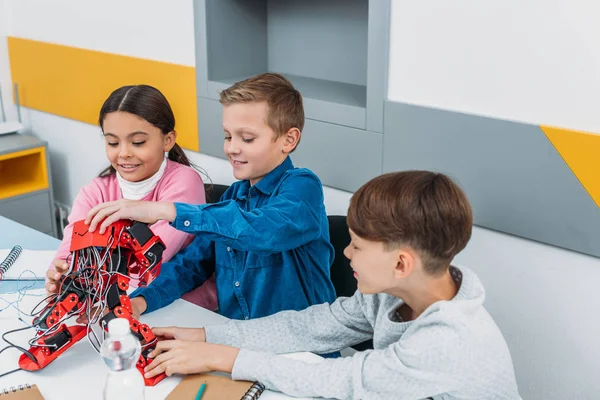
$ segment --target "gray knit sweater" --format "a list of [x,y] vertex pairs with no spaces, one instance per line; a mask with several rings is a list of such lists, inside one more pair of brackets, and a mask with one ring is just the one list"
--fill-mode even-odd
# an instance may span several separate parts
[[[435,302],[414,321],[401,322],[396,312],[403,300],[386,294],[364,295],[359,292],[349,298],[339,298],[332,304],[316,305],[302,311],[285,311],[268,317],[247,321],[229,321],[225,324],[206,328],[207,341],[241,348],[232,373],[233,379],[258,380],[268,388],[296,396],[347,399],[461,399],[520,399],[518,392],[510,353],[499,329],[483,306],[485,293],[482,284],[470,269],[452,267],[451,271],[460,288],[456,296],[450,301]],[[327,353],[340,350],[373,337],[374,349],[357,353],[351,357],[324,360],[315,364],[287,358],[276,354],[304,351]]]

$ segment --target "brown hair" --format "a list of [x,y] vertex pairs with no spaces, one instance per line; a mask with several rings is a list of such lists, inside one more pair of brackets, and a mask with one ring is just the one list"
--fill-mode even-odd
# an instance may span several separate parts
[[445,271],[456,254],[464,248],[470,239],[472,228],[472,210],[465,194],[447,175],[426,171],[405,171],[385,174],[373,179],[364,185],[352,196],[348,213],[348,226],[355,234],[364,239],[384,243],[388,249],[406,244],[418,252],[422,259],[425,270],[432,275]]
[[301,131],[303,130],[305,119],[302,97],[289,80],[280,74],[274,73],[263,73],[239,82],[224,90],[220,94],[220,102],[223,106],[239,103],[260,102],[265,101],[267,105],[268,109],[267,125],[275,132],[277,138],[284,134],[292,128],[296,128]]
[[[163,94],[157,89],[148,85],[132,85],[130,86],[124,86],[113,91],[105,101],[100,111],[99,118],[99,125],[103,130],[103,123],[107,114],[118,111],[131,113],[145,120],[154,126],[160,129],[163,134],[167,134],[175,129],[175,118],[169,103]],[[180,146],[176,142],[167,155],[169,159],[184,165],[193,167],[198,170],[190,161]],[[114,174],[115,170],[111,165],[104,169],[98,176],[102,177]]]

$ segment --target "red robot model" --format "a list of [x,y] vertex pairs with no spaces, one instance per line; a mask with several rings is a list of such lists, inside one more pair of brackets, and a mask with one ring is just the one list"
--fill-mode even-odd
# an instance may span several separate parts
[[[38,312],[34,312],[33,326],[37,331],[36,335],[29,343],[31,348],[20,357],[19,365],[22,369],[32,371],[43,369],[73,345],[86,336],[94,348],[99,351],[101,342],[94,328],[99,325],[102,338],[107,330],[108,321],[115,318],[125,318],[129,320],[132,333],[140,340],[142,351],[136,367],[143,375],[143,370],[149,362],[148,355],[155,347],[157,339],[150,328],[133,317],[130,300],[127,294],[131,277],[136,275],[140,286],[145,286],[159,274],[165,245],[158,236],[154,235],[146,224],[135,221],[121,220],[111,225],[104,234],[88,231],[88,226],[82,221],[75,222],[72,236],[69,269],[60,280],[58,293],[50,297],[46,306]],[[87,316],[87,324],[67,326],[65,320],[81,315]],[[150,379],[144,378],[146,386],[153,386],[165,378],[163,374]]]

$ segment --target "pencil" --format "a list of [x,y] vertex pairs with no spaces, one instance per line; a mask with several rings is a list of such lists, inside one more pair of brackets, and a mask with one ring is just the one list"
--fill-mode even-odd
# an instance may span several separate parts
[[206,386],[206,385],[204,382],[200,387],[198,392],[195,398],[195,400],[199,400],[201,399]]

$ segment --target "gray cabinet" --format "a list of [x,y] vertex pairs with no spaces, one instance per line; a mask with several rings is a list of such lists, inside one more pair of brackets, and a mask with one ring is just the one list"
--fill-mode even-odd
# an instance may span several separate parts
[[[383,106],[386,99],[390,0],[201,0],[195,2],[196,59],[200,152],[223,158],[220,104],[218,102],[219,92],[235,82],[263,72],[282,72],[303,95],[307,122],[299,148],[292,156],[296,164],[308,167],[318,173],[325,185],[353,191],[365,182],[364,178],[382,173],[381,160],[383,125]],[[354,173],[359,168],[365,172]]]

